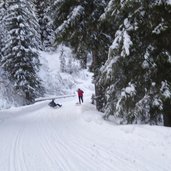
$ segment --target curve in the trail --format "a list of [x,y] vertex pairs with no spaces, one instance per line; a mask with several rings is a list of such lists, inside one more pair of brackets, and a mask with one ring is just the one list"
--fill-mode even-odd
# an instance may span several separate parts
[[[157,157],[162,160],[162,150],[165,150],[165,156],[169,156],[164,143],[165,141],[160,140],[159,142],[161,150],[156,151],[152,142],[147,138],[150,135],[156,136],[156,132],[151,129],[150,130],[142,129],[147,137],[140,136],[142,132],[141,127],[134,128],[134,127],[117,127],[109,124],[102,120],[100,115],[88,111],[95,111],[94,106],[91,105],[88,100],[82,105],[76,105],[74,100],[71,99],[67,101],[66,98],[62,103],[62,108],[56,109],[50,108],[48,105],[48,101],[38,103],[34,105],[25,107],[18,109],[6,111],[7,117],[3,117],[4,121],[0,123],[0,135],[1,139],[0,144],[0,171],[80,171],[121,171],[126,170],[130,171],[135,170],[148,171],[151,169],[159,171],[169,171],[167,160],[166,165],[162,165],[153,160]],[[154,155],[149,156],[145,155],[149,151]],[[167,142],[171,142],[171,138],[167,137]],[[150,168],[144,164],[149,164]],[[162,130],[159,134],[163,134]],[[140,148],[142,150],[135,151]],[[144,142],[141,145],[140,142]]]
[[[2,146],[6,146],[7,150],[5,155],[9,154],[8,155],[8,159],[0,168],[11,171],[25,171],[30,170],[34,171],[41,170],[58,170],[65,171],[85,169],[86,170],[95,170],[97,167],[99,161],[95,158],[94,151],[91,150],[92,140],[90,137],[85,137],[87,129],[85,131],[83,127],[80,123],[80,117],[82,113],[82,106],[77,106],[73,100],[69,102],[63,102],[63,107],[59,109],[54,109],[50,108],[47,104],[49,102],[42,102],[38,104],[28,107],[24,107],[17,110],[5,111],[8,116],[0,126],[4,127],[0,132],[2,134],[3,129],[7,128],[4,134],[7,134],[7,138],[5,142],[5,139],[1,145]],[[105,164],[109,171],[112,169],[112,165]],[[93,164],[95,161],[96,165]]]

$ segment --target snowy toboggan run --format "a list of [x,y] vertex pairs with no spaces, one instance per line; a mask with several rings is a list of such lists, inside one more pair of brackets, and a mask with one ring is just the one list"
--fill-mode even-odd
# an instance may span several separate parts
[[0,111],[0,135],[1,139],[0,144],[0,171],[171,171],[171,135],[170,128],[162,127],[158,126],[136,125],[119,126],[103,120],[102,118],[102,114],[96,111],[94,106],[90,102],[90,97],[85,97],[85,103],[79,105],[75,105],[76,97],[59,100],[63,104],[62,108],[56,109],[50,108],[47,101],[38,102],[33,105]]

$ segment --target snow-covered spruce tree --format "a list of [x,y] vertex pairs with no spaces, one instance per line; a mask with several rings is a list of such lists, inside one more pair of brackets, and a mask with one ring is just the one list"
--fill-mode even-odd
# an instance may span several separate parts
[[21,95],[17,94],[13,86],[13,82],[12,84],[11,82],[8,78],[7,72],[4,72],[4,71],[0,65],[0,91],[1,89],[0,94],[0,109],[5,109],[9,108],[13,106],[19,106],[23,105],[23,101],[25,101],[25,98],[20,96]]
[[[169,107],[171,108],[171,77],[169,73],[171,72],[171,61],[170,40],[169,38],[171,33],[170,29],[171,25],[171,5],[165,2],[160,1],[139,1],[134,0],[130,1],[111,1],[108,10],[106,13],[107,18],[105,19],[115,22],[115,26],[117,29],[113,43],[109,50],[108,59],[104,66],[101,69],[100,75],[102,75],[97,82],[97,87],[102,88],[103,86],[104,96],[103,104],[100,109],[106,113],[105,117],[107,118],[111,115],[120,119],[120,123],[142,123],[159,124],[163,122],[163,115],[164,117],[164,124],[167,125],[171,124],[170,117],[171,111]],[[116,20],[119,16],[120,21]]]
[[154,60],[154,64],[156,64],[156,68],[153,74],[152,73],[152,77],[156,83],[156,87],[157,91],[161,94],[161,98],[163,105],[163,110],[162,110],[164,118],[164,125],[169,126],[171,126],[171,73],[171,41],[169,37],[171,36],[171,2],[167,0],[165,1],[161,1],[157,2],[152,6],[154,10],[152,14],[152,23],[154,24],[152,30],[152,45],[154,48],[151,54]]
[[[52,18],[54,18],[54,22],[56,43],[54,44],[58,45],[59,43],[63,43],[67,45],[68,46],[73,47],[76,49],[77,44],[73,43],[75,42],[75,33],[78,28],[76,27],[78,27],[81,20],[81,18],[84,12],[84,8],[81,6],[79,1],[75,0],[63,0],[59,1],[54,1],[52,8],[53,13]],[[76,36],[78,36],[77,38],[80,36],[78,35]],[[73,46],[71,45],[72,43],[73,45]],[[77,41],[76,43],[78,43]]]
[[5,2],[4,1],[0,1],[0,34],[1,32],[0,37],[0,57],[1,59],[3,45],[4,43],[2,42],[4,42],[6,38],[6,36],[7,32],[6,34],[5,24],[4,17],[6,13],[7,10],[5,6]]
[[39,63],[38,54],[36,49],[39,49],[40,45],[39,32],[37,32],[38,28],[39,28],[33,11],[32,6],[29,1],[15,0],[10,0],[6,2],[8,12],[5,18],[5,25],[8,32],[8,39],[6,39],[4,48],[2,50],[2,66],[4,70],[8,72],[9,78],[14,84],[14,87],[19,94],[26,99],[25,103],[29,103],[33,101],[35,97],[39,94],[41,90],[40,81],[36,73],[39,67]]
[[[105,35],[104,36],[97,39],[97,43],[95,43],[97,46],[98,42],[99,41],[100,41],[98,50],[95,46],[96,51],[94,51],[93,65],[94,75],[95,90],[96,100],[96,108],[100,111],[104,112],[104,108],[106,104],[105,91],[105,89],[107,88],[100,84],[102,83],[99,84],[99,80],[100,80],[102,75],[101,74],[100,67],[105,63],[107,59],[109,46],[110,46],[112,42],[116,31],[121,22],[122,21],[120,17],[119,12],[121,12],[121,7],[119,1],[115,1],[111,0],[105,9],[105,11],[100,17],[98,25],[98,28],[101,33],[101,35]],[[115,13],[111,10],[115,7]]]
[[51,13],[50,9],[51,5],[51,0],[41,1],[43,0],[34,0],[35,7],[37,12],[38,21],[40,26],[40,30],[41,40],[43,50],[48,51],[52,49],[52,46],[54,42],[54,33],[52,19],[50,17],[50,13]]
[[[81,60],[82,67],[84,68],[86,67],[87,59],[87,54],[91,51],[93,55],[97,57],[98,51],[99,48],[100,50],[100,40],[104,39],[108,39],[108,37],[103,32],[98,30],[98,26],[97,21],[100,16],[103,12],[104,8],[106,4],[105,1],[95,0],[90,1],[88,0],[84,1],[72,0],[63,0],[59,1],[55,1],[54,5],[54,9],[56,10],[53,14],[55,19],[54,23],[56,30],[56,42],[59,43],[63,42],[70,46],[74,49],[74,53],[76,54],[77,58]],[[104,56],[101,55],[101,61],[103,61]]]

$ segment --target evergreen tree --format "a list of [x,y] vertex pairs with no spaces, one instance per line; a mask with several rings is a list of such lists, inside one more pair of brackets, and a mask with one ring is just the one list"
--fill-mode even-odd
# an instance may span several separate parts
[[1,101],[0,105],[0,109],[4,109],[9,108],[12,106],[18,106],[23,105],[23,101],[25,101],[25,98],[20,96],[20,95],[16,93],[16,90],[15,90],[12,82],[8,79],[8,75],[6,71],[5,73],[1,66],[0,65],[0,89],[1,87],[0,96],[0,101]]
[[165,112],[170,102],[165,105],[166,101],[171,101],[171,88],[170,86],[171,78],[169,74],[171,68],[170,55],[170,42],[169,35],[170,37],[171,18],[170,20],[171,12],[171,6],[165,1],[141,1],[136,0],[126,1],[113,1],[111,0],[105,14],[107,20],[116,21],[114,26],[116,30],[115,38],[109,52],[108,59],[105,64],[101,69],[100,77],[97,82],[97,88],[104,90],[103,105],[99,106],[100,110],[106,112],[106,117],[112,115],[117,118],[120,118],[120,123],[145,123],[158,124],[162,122],[163,116],[167,118],[171,111]]
[[[60,1],[56,1],[56,3],[54,3],[54,9],[57,9],[56,10],[53,14],[55,19],[54,24],[56,28],[56,42],[58,43],[62,42],[65,43],[73,48],[77,58],[81,60],[81,64],[83,68],[86,68],[87,58],[87,54],[92,51],[93,57],[94,58],[96,58],[100,57],[99,61],[104,61],[105,56],[98,54],[98,50],[100,50],[101,44],[104,42],[100,40],[108,39],[106,37],[106,36],[101,29],[98,28],[97,20],[98,20],[103,11],[106,4],[105,1],[95,0],[91,1],[87,0],[86,1],[72,0],[64,0]],[[93,62],[97,60],[93,59]],[[104,51],[105,50],[101,50],[101,52]]]
[[11,0],[6,2],[8,13],[5,17],[5,25],[8,32],[8,39],[6,39],[4,48],[2,50],[3,53],[2,62],[3,69],[8,72],[10,80],[14,83],[15,88],[21,96],[24,96],[28,103],[32,102],[40,90],[41,86],[40,85],[40,81],[35,73],[38,71],[39,65],[38,52],[37,54],[36,49],[39,49],[40,45],[38,32],[36,30],[37,24],[35,16],[33,11],[30,2],[18,0]]
[[41,41],[43,48],[43,50],[48,50],[52,49],[52,45],[54,42],[54,35],[52,19],[50,17],[50,11],[51,13],[50,9],[51,3],[50,5],[51,1],[50,0],[44,1],[38,0],[34,0],[34,3],[36,8],[38,19],[39,24],[40,28]]
[[3,45],[6,38],[6,34],[7,35],[4,23],[5,23],[4,19],[7,9],[6,11],[5,3],[6,2],[2,1],[0,3],[0,33],[1,31],[0,38],[0,60],[1,58]]

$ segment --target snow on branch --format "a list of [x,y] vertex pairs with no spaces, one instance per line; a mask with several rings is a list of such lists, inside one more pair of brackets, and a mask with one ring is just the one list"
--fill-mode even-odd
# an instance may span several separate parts
[[162,85],[160,89],[161,93],[162,93],[163,97],[167,99],[167,98],[171,98],[171,85],[168,85],[170,84],[166,81],[162,81],[161,85],[162,83]]
[[165,31],[165,30],[169,28],[167,27],[169,26],[165,25],[165,23],[160,23],[160,24],[156,26],[152,32],[152,33],[157,34],[161,34],[161,32]]
[[71,15],[70,13],[67,17],[67,20],[63,21],[65,22],[57,28],[55,32],[56,32],[57,35],[59,35],[65,32],[69,27],[71,25],[75,24],[76,22],[80,17],[84,10],[84,8],[80,5],[76,7],[75,7],[71,13]]

